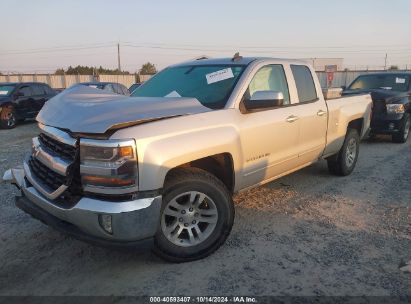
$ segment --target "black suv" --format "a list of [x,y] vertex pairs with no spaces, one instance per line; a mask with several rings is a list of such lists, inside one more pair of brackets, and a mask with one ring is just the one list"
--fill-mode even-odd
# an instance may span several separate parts
[[35,118],[47,100],[56,95],[56,93],[49,85],[42,83],[29,82],[25,83],[0,83],[0,127],[9,129],[15,127],[18,121],[22,121],[29,118]]
[[405,143],[409,135],[411,124],[411,72],[384,72],[382,73],[376,73],[358,76],[347,88],[344,88],[343,95],[350,95],[355,94],[370,93],[373,101],[373,106],[371,124],[371,130],[372,134],[391,134],[393,142],[401,143]]

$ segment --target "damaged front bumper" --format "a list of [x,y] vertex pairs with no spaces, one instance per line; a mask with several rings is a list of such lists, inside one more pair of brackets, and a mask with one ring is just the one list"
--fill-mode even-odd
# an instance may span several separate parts
[[17,186],[21,191],[22,195],[16,197],[16,206],[36,218],[58,230],[68,233],[82,240],[103,245],[111,245],[123,247],[147,247],[151,246],[153,238],[156,232],[160,216],[160,212],[162,197],[160,196],[144,198],[121,202],[114,202],[86,197],[82,197],[75,205],[69,208],[65,208],[48,199],[33,187],[28,181],[24,169],[11,169],[4,174],[3,181],[11,183]]

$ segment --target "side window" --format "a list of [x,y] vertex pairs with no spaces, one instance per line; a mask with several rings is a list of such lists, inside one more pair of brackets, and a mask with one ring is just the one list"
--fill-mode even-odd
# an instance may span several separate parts
[[122,90],[124,95],[130,95],[130,93],[128,89],[123,85],[120,85],[120,86]]
[[119,84],[113,84],[115,94],[116,93],[122,95],[123,93]]
[[46,94],[49,95],[53,95],[54,93],[53,89],[50,89],[52,88],[48,85],[45,85],[43,86]]
[[252,97],[256,91],[275,91],[282,92],[284,97],[284,103],[285,105],[290,103],[289,93],[288,86],[284,70],[282,65],[269,65],[261,68],[254,76],[249,85],[248,90],[249,97]]
[[299,103],[310,102],[316,100],[318,96],[317,95],[315,86],[313,78],[310,70],[307,66],[301,65],[291,65],[291,68],[296,85],[299,99]]
[[25,97],[32,96],[32,91],[30,87],[28,86],[24,86],[20,88],[19,91],[20,94]]
[[104,90],[111,92],[114,92],[113,86],[111,84],[107,84],[104,88]]
[[31,85],[33,91],[33,95],[44,95],[44,91],[42,86],[38,84],[35,84]]

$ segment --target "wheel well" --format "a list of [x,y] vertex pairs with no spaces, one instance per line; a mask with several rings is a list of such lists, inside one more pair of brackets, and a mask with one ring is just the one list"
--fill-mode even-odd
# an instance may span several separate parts
[[188,163],[183,164],[170,170],[167,174],[166,179],[169,174],[173,171],[179,168],[183,168],[192,167],[201,169],[206,171],[212,174],[222,181],[229,191],[233,194],[234,188],[234,169],[232,157],[229,153],[221,153],[192,161]]
[[359,135],[361,136],[363,127],[364,120],[363,118],[359,118],[359,119],[354,120],[349,123],[347,129],[353,129],[357,130]]

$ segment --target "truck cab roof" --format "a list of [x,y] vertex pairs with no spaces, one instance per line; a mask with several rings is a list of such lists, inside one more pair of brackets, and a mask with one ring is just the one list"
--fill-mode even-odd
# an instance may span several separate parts
[[230,65],[237,66],[239,65],[246,66],[253,62],[260,61],[276,61],[285,63],[300,64],[308,64],[308,62],[300,60],[280,58],[262,57],[241,57],[234,58],[236,57],[230,58],[217,58],[203,59],[188,61],[173,65],[171,67],[195,66],[212,65]]

